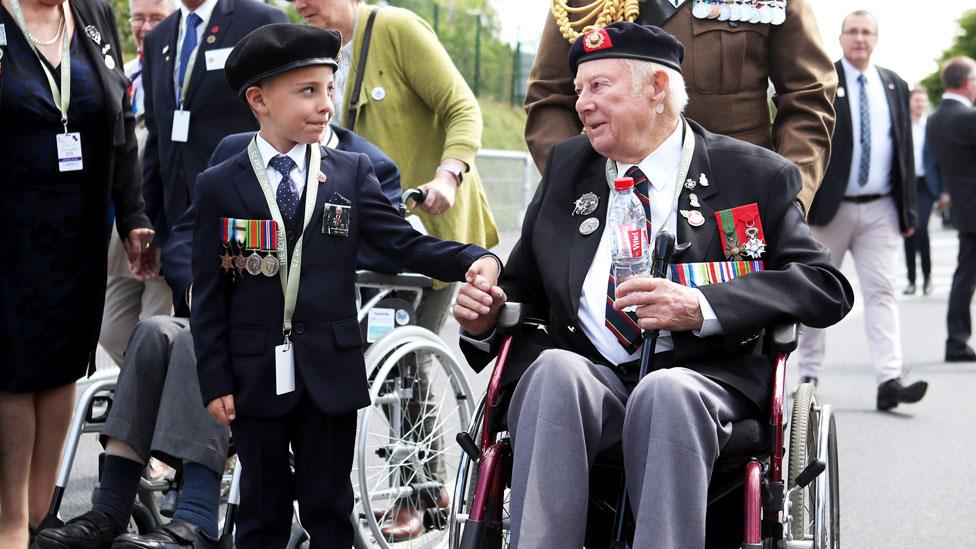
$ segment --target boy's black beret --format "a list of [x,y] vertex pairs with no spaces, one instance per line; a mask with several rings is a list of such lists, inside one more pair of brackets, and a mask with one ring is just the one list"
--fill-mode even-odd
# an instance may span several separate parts
[[225,76],[232,89],[238,92],[242,98],[247,88],[271,77],[292,70],[311,66],[326,65],[336,70],[338,66],[337,60],[341,45],[341,35],[336,31],[330,31],[310,26],[287,23],[266,25],[247,34],[234,47],[227,59],[225,66]]

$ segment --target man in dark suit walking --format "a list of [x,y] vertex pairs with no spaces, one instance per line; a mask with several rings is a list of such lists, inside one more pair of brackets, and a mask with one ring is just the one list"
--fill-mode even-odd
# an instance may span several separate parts
[[[900,323],[895,294],[895,272],[902,238],[913,235],[916,225],[916,192],[908,84],[894,72],[874,65],[870,58],[878,39],[877,20],[870,12],[855,10],[844,19],[840,41],[844,57],[835,64],[840,83],[835,100],[836,125],[832,140],[832,153],[825,177],[810,209],[809,218],[814,237],[830,249],[833,264],[839,268],[848,249],[854,257],[865,303],[866,330],[878,387],[876,408],[887,411],[901,403],[918,402],[924,395],[927,386],[923,381],[906,387],[901,383],[902,357],[900,345]],[[815,382],[822,371],[825,348],[825,331],[805,326],[800,342],[799,364],[801,380]]]
[[280,10],[253,0],[181,0],[180,8],[164,20],[145,37],[143,52],[143,84],[146,128],[148,132],[143,168],[143,190],[147,205],[147,212],[157,230],[154,242],[161,247],[165,242],[174,223],[184,212],[191,201],[196,176],[205,169],[212,152],[222,138],[229,134],[257,130],[257,123],[245,104],[239,100],[224,78],[223,64],[236,42],[250,31],[267,24],[287,22],[287,17]]
[[934,153],[950,196],[952,213],[959,233],[959,248],[956,268],[949,297],[947,318],[948,338],[946,343],[945,360],[949,362],[976,361],[976,353],[967,343],[972,332],[970,307],[976,284],[976,220],[971,213],[976,205],[976,110],[972,107],[976,98],[976,61],[967,57],[957,57],[947,61],[942,70],[941,77],[946,89],[939,107],[930,118],[926,136]]

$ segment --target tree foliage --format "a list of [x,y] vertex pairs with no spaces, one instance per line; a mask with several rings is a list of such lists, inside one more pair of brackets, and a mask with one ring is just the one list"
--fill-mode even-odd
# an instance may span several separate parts
[[949,48],[943,52],[939,60],[939,69],[922,80],[922,84],[926,89],[933,104],[938,103],[945,89],[940,77],[941,66],[948,59],[958,56],[967,56],[976,60],[976,10],[969,10],[962,15],[958,21],[961,31]]

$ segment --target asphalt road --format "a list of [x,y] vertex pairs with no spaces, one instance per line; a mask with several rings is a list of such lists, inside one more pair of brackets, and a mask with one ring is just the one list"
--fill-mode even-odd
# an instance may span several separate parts
[[[945,331],[946,300],[956,253],[955,233],[938,228],[938,220],[932,220],[935,293],[930,296],[899,297],[906,379],[926,379],[931,386],[923,402],[884,413],[875,412],[875,384],[864,331],[865,316],[860,302],[845,320],[828,331],[827,367],[818,390],[821,400],[834,405],[838,423],[841,484],[841,519],[843,547],[854,548],[974,547],[976,536],[976,486],[973,482],[976,471],[976,428],[976,364],[944,364],[942,360]],[[99,447],[93,435],[85,435],[82,442],[62,509],[63,517],[70,518],[89,508]],[[496,252],[506,258],[518,234],[506,234]],[[457,325],[449,320],[441,336],[456,348]],[[848,258],[843,270],[858,290],[852,261]],[[487,375],[471,376],[475,391],[483,390]],[[795,384],[797,377],[794,364],[788,370],[788,384]]]

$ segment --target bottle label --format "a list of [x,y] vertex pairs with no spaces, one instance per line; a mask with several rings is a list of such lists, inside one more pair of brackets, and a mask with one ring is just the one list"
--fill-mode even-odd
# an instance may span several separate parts
[[619,242],[624,245],[619,247],[629,251],[630,258],[639,258],[643,257],[645,253],[644,244],[647,240],[646,233],[646,229],[637,228],[632,224],[621,224],[618,229],[619,233]]

